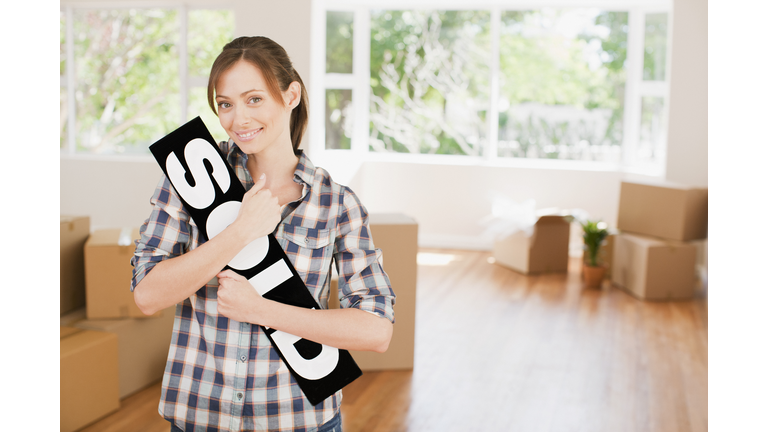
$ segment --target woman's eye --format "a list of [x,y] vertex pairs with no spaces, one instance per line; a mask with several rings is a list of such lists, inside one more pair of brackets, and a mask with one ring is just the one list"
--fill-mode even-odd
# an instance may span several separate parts
[[260,101],[262,99],[258,97],[251,97],[250,99],[249,97],[249,102],[252,103],[256,103]]
[[218,104],[219,108],[224,109],[229,108],[231,105],[229,103],[225,102],[221,102]]

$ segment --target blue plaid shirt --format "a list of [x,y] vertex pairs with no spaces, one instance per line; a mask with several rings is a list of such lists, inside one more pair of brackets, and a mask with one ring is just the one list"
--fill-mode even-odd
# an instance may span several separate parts
[[[172,339],[162,384],[162,391],[158,411],[165,418],[187,431],[231,430],[311,431],[332,418],[339,410],[342,397],[341,390],[314,407],[310,404],[260,326],[231,320],[217,313],[217,282],[215,278],[190,297],[177,305]],[[334,183],[325,169],[315,167],[302,151],[293,180],[303,186],[302,198],[284,207],[281,222],[273,233],[321,308],[328,308],[331,263],[335,260],[338,275],[340,307],[361,309],[394,321],[394,294],[387,276],[381,268],[381,251],[375,248],[368,227],[367,211],[350,188]],[[132,262],[134,270],[131,291],[158,262],[184,253],[201,245],[200,232],[164,175],[151,199],[153,210],[148,220],[143,224]],[[219,143],[222,152],[247,190],[255,184],[246,168],[247,156],[231,141]]]

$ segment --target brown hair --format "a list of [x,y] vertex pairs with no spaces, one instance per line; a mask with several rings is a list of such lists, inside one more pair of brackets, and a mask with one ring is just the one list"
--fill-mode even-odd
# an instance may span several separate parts
[[293,67],[292,63],[285,50],[277,43],[266,37],[256,36],[258,37],[239,37],[225,45],[222,51],[213,63],[208,83],[207,95],[209,105],[214,113],[218,116],[214,99],[215,86],[220,76],[240,60],[245,60],[257,67],[263,73],[270,94],[278,100],[282,101],[282,92],[286,91],[291,83],[295,81],[299,83],[301,87],[300,103],[291,113],[290,123],[291,139],[294,151],[298,150],[303,135],[307,127],[308,119],[308,96],[304,85],[299,75]]

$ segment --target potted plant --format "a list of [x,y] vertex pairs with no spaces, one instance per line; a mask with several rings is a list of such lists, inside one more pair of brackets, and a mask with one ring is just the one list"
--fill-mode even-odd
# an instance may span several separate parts
[[600,288],[605,275],[606,268],[601,262],[599,253],[602,245],[609,233],[605,222],[599,221],[586,220],[580,221],[583,231],[583,237],[585,253],[587,254],[583,269],[583,276],[585,285],[589,287]]

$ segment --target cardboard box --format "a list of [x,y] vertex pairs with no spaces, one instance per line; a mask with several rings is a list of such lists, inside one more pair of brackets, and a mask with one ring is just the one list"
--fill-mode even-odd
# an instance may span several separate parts
[[85,306],[85,281],[84,258],[84,247],[90,233],[90,218],[86,216],[72,216],[60,215],[60,316]]
[[545,215],[539,217],[535,225],[533,234],[529,237],[523,231],[519,231],[501,240],[495,241],[493,249],[495,262],[501,265],[525,274],[531,274],[549,272],[567,272],[568,260],[568,251],[570,231],[570,224],[565,217],[558,215]]
[[[605,279],[610,280],[611,278],[611,271],[613,258],[613,254],[615,239],[615,233],[607,236],[605,240],[598,253],[598,263],[602,263],[606,268]],[[583,262],[586,264],[588,260],[588,255],[585,250],[583,258]],[[582,276],[583,278],[583,271]]]
[[135,250],[134,240],[140,239],[139,229],[114,229],[98,230],[92,233],[85,245],[86,314],[88,319],[146,317],[136,305],[130,287],[132,275],[132,268],[130,261]]
[[60,326],[60,430],[66,432],[75,431],[119,409],[120,403],[118,392],[118,337],[114,334]]
[[613,263],[612,283],[622,288],[641,299],[654,300],[687,299],[694,296],[696,284],[696,246],[689,243],[624,233],[616,235]]
[[60,326],[65,327],[75,327],[74,324],[79,321],[86,319],[86,311],[85,306],[81,308],[77,309],[66,314],[60,317]]
[[623,181],[621,185],[617,228],[622,231],[674,240],[686,241],[707,238],[708,209],[708,190],[704,188],[694,188],[668,183],[639,183]]
[[[350,351],[358,366],[364,371],[371,370],[412,369],[414,360],[415,321],[417,277],[418,226],[414,219],[401,214],[370,214],[369,225],[374,245],[383,251],[383,269],[387,274],[396,296],[395,313],[395,321],[392,338],[387,351],[383,353],[360,351]],[[335,274],[331,284],[329,299],[329,308],[339,308],[338,285]]]
[[81,329],[107,332],[117,335],[118,344],[119,368],[119,397],[122,399],[162,379],[169,350],[175,314],[175,306],[161,311],[160,317],[95,320],[89,319],[76,322],[74,326]]

